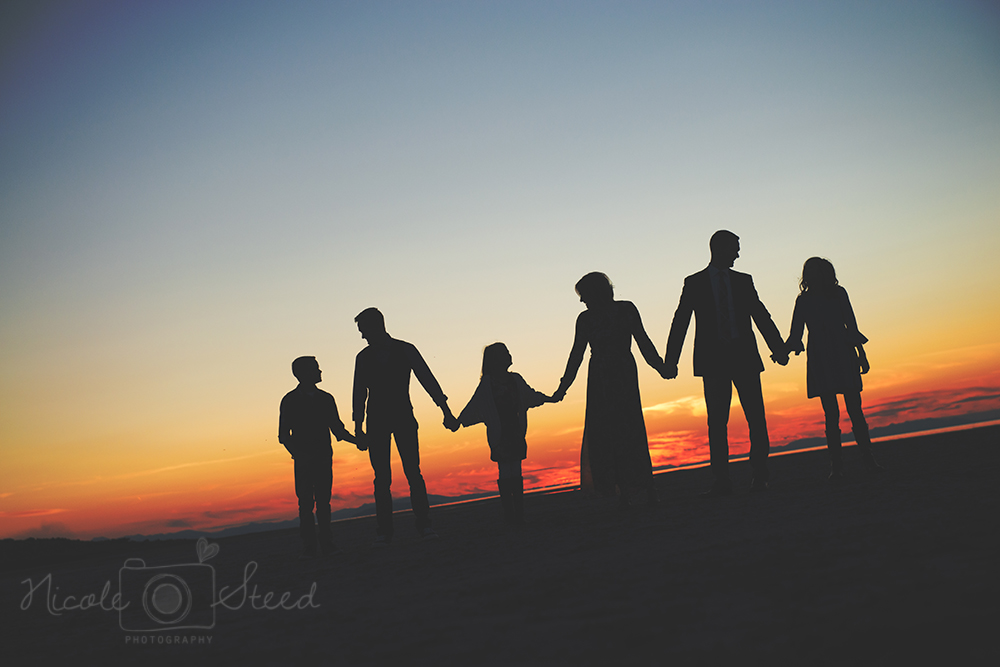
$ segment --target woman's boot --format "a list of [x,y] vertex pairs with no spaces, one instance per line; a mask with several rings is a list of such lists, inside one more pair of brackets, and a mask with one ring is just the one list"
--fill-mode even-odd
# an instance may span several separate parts
[[854,426],[854,437],[860,451],[863,463],[868,470],[872,472],[879,473],[885,472],[885,468],[879,464],[873,455],[872,450],[872,445],[867,424]]
[[827,446],[831,461],[831,471],[829,475],[829,479],[834,481],[841,480],[845,477],[843,464],[841,434],[839,427],[835,429],[827,429],[826,434]]
[[523,525],[524,521],[523,492],[523,477],[519,477],[511,481],[511,498],[513,522],[516,525]]
[[503,479],[498,479],[497,481],[505,523],[514,523],[514,513],[513,482],[517,480]]

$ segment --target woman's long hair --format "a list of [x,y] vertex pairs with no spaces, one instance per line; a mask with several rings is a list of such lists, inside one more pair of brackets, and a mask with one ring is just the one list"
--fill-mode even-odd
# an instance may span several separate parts
[[804,264],[799,284],[801,293],[808,290],[825,292],[839,284],[836,275],[834,267],[830,261],[819,257],[810,257]]

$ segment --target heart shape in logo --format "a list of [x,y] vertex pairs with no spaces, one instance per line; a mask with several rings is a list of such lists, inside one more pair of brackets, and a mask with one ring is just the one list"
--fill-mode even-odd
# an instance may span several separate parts
[[196,546],[199,562],[204,562],[214,557],[219,551],[219,545],[214,543],[210,544],[206,538],[202,537],[197,540]]

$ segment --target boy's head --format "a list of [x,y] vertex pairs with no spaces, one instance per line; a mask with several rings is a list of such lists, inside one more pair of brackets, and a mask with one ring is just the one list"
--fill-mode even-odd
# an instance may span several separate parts
[[315,357],[311,356],[303,356],[295,359],[292,363],[292,373],[300,383],[309,384],[315,384],[321,381],[321,371]]

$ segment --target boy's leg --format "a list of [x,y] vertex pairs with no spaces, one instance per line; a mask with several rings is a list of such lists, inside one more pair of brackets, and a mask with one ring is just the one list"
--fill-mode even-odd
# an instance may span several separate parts
[[415,517],[418,531],[422,534],[431,524],[429,516],[429,502],[427,496],[426,486],[420,470],[417,428],[413,426],[400,428],[394,434],[403,469],[408,481],[411,504]]
[[331,528],[331,501],[333,476],[332,475],[332,459],[323,458],[317,465],[314,472],[314,491],[316,507],[316,519],[319,545],[322,550],[327,551],[332,547],[333,542]]
[[377,520],[377,535],[391,541],[393,530],[391,484],[391,465],[390,458],[391,432],[383,429],[369,430],[367,441],[370,461],[374,472],[374,492]]
[[314,496],[313,480],[309,463],[301,457],[294,459],[294,469],[295,491],[298,499],[300,530],[300,537],[307,552],[314,552],[317,547],[317,540],[313,516]]

